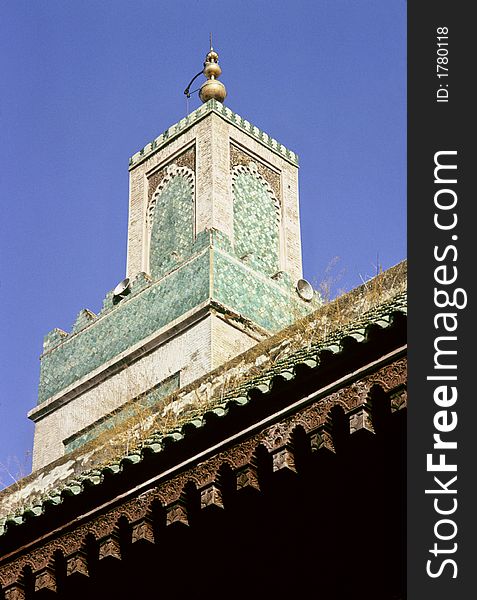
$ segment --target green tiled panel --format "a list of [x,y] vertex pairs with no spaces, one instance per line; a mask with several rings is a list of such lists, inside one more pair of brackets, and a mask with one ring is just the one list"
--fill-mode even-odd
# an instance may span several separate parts
[[193,226],[194,217],[193,195],[191,185],[184,176],[176,175],[167,185],[157,197],[154,210],[150,249],[150,264],[151,274],[154,279],[158,279],[190,257],[192,253],[194,238]]
[[124,300],[89,327],[66,339],[62,344],[43,355],[41,362],[39,397],[39,404],[105,363],[207,299],[209,294],[209,252],[205,251],[166,277],[145,289],[137,295]]
[[[219,230],[213,228],[207,231],[210,233],[210,244],[219,249],[229,253],[233,255],[233,247],[229,237],[223,232]],[[200,234],[196,237],[198,241],[198,239]]]
[[279,240],[278,211],[272,198],[263,181],[251,174],[245,173],[239,173],[235,178],[233,186],[234,198],[234,224],[235,254],[240,258],[247,256],[247,264],[267,275],[271,275],[277,272],[279,268]]
[[215,251],[213,262],[214,281],[213,298],[273,333],[281,329],[295,320],[300,313],[304,314],[311,308],[299,300],[294,290],[287,290],[284,286],[262,276],[219,251]]

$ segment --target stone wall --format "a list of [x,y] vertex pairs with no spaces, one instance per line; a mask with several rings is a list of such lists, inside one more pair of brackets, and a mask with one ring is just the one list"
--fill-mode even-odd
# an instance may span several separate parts
[[238,325],[228,322],[219,316],[212,315],[211,324],[211,359],[212,367],[215,368],[223,364],[232,358],[237,356],[252,347],[258,341],[264,337],[257,332],[252,332],[246,333]]

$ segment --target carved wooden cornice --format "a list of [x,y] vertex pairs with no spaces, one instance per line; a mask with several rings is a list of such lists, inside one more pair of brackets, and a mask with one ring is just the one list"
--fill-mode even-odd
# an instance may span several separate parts
[[296,471],[294,447],[294,434],[299,427],[304,431],[311,453],[327,448],[331,453],[336,451],[332,424],[334,411],[338,408],[349,426],[347,434],[351,435],[360,430],[374,431],[372,398],[377,388],[388,404],[387,408],[390,413],[400,410],[406,405],[407,358],[400,357],[328,395],[319,399],[276,422],[224,449],[137,496],[117,504],[102,514],[93,515],[65,533],[33,543],[28,549],[20,549],[4,559],[0,567],[0,584],[7,600],[23,600],[25,596],[25,570],[31,569],[35,590],[47,589],[55,593],[57,584],[57,575],[55,571],[55,558],[59,552],[65,560],[67,577],[77,573],[89,577],[90,573],[86,550],[86,539],[93,537],[98,547],[98,561],[108,558],[122,560],[118,534],[120,519],[125,519],[130,529],[132,543],[155,543],[153,523],[154,506],[160,505],[166,514],[166,527],[176,523],[189,524],[189,512],[187,504],[187,486],[194,484],[200,497],[200,509],[211,507],[223,508],[220,477],[221,469],[226,465],[235,475],[237,492],[246,489],[260,490],[256,461],[258,447],[265,448],[271,456],[273,472]]

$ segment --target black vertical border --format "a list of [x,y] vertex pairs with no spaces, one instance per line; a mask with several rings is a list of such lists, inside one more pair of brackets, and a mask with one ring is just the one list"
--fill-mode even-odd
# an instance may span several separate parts
[[[476,56],[477,26],[471,16],[472,3],[408,0],[408,193],[409,373],[408,452],[408,522],[407,599],[412,600],[468,599],[476,597],[477,559],[477,422],[476,418],[477,394],[473,392],[472,377],[477,371],[474,347],[477,327],[472,315],[475,304],[475,271],[477,232],[472,218],[477,200],[472,185],[477,168],[474,159],[475,108],[471,110],[476,69],[473,63]],[[457,313],[456,347],[458,354],[447,361],[457,363],[457,386],[458,400],[452,409],[457,412],[458,424],[453,432],[442,434],[442,438],[457,441],[457,449],[446,452],[446,462],[457,464],[457,495],[441,494],[443,508],[453,506],[451,498],[455,497],[458,503],[456,512],[450,516],[458,526],[455,538],[446,542],[435,538],[434,528],[437,521],[446,516],[435,513],[432,494],[425,494],[425,490],[440,488],[433,481],[434,474],[447,483],[451,473],[429,473],[426,468],[426,454],[433,452],[434,414],[440,409],[434,402],[433,393],[437,383],[426,378],[434,373],[434,342],[436,337],[446,333],[435,328],[434,315],[442,310],[435,307],[434,296],[435,281],[434,270],[439,265],[434,256],[434,246],[443,249],[453,242],[457,248],[457,259],[452,261],[453,251],[449,252],[446,265],[457,267],[458,279],[452,287],[464,288],[469,301],[464,309],[443,309]],[[457,185],[451,186],[458,195],[456,210],[458,221],[454,231],[439,231],[434,224],[434,195],[439,188],[434,182],[434,153],[443,150],[457,150]],[[448,27],[448,78],[437,79],[437,27]],[[446,558],[455,559],[457,567],[457,578],[452,564],[447,564],[439,577],[431,578],[426,571],[427,561],[433,559],[431,570],[438,571]],[[442,82],[448,84],[449,102],[436,102],[436,92]],[[440,548],[450,549],[456,542],[457,552],[435,556],[429,552],[437,542]],[[451,533],[449,524],[438,531]]]

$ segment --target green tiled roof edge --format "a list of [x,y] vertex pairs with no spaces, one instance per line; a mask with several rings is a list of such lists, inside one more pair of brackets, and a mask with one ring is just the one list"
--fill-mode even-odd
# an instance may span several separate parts
[[143,441],[142,446],[99,468],[90,469],[74,477],[66,483],[47,492],[30,505],[23,506],[16,512],[0,517],[0,536],[4,534],[9,524],[22,524],[26,518],[42,515],[47,506],[60,504],[66,496],[75,496],[81,494],[86,487],[96,486],[101,484],[106,473],[119,473],[125,464],[135,464],[141,462],[147,453],[157,454],[164,449],[164,442],[178,441],[186,435],[184,426],[202,427],[205,422],[205,415],[212,412],[219,416],[225,416],[231,404],[242,405],[249,403],[251,390],[258,390],[263,393],[269,393],[274,377],[283,377],[288,380],[293,379],[297,376],[296,367],[303,364],[313,368],[319,365],[319,353],[327,350],[337,354],[341,349],[345,338],[353,337],[359,343],[366,341],[370,325],[388,328],[392,323],[394,313],[407,314],[406,292],[404,291],[395,295],[392,299],[369,310],[361,317],[333,332],[323,340],[306,348],[301,348],[282,360],[276,362],[273,368],[266,370],[261,374],[248,380],[217,401],[212,401],[205,411],[195,414],[189,414],[187,420],[163,434],[155,432],[151,434]]

